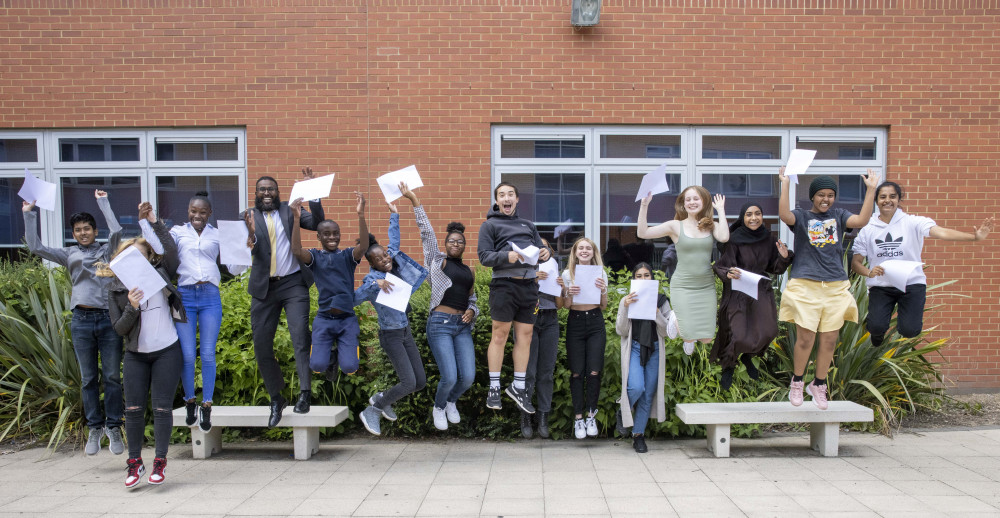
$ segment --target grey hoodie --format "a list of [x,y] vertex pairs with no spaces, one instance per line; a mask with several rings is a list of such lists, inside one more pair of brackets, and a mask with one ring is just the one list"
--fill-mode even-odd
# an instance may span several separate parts
[[494,204],[486,216],[486,221],[481,225],[478,236],[477,252],[481,264],[493,268],[493,278],[502,278],[521,277],[527,279],[532,279],[536,277],[537,266],[524,264],[520,262],[510,263],[508,259],[508,254],[512,249],[510,242],[516,243],[519,247],[524,248],[531,245],[541,248],[543,244],[539,235],[533,223],[519,217],[517,210],[510,216],[504,215],[499,209],[498,205]]

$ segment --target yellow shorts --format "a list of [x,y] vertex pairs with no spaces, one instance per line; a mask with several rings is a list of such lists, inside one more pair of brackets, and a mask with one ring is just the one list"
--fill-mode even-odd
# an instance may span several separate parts
[[850,281],[827,282],[798,278],[790,280],[782,294],[781,305],[778,317],[780,321],[790,322],[814,332],[826,332],[839,330],[845,321],[858,322],[858,309],[853,296],[850,291]]

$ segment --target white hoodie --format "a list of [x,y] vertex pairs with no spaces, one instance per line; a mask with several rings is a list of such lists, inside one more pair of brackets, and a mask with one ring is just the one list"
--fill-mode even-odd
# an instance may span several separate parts
[[[854,242],[852,249],[854,253],[867,257],[871,268],[891,259],[922,262],[921,255],[924,238],[928,236],[932,227],[936,226],[935,221],[930,218],[906,214],[902,209],[897,209],[888,225],[878,218],[878,214],[874,214],[868,224],[862,228]],[[922,268],[915,268],[907,280],[907,284],[926,284],[926,278]],[[867,278],[867,287],[891,287],[890,283],[882,276]]]

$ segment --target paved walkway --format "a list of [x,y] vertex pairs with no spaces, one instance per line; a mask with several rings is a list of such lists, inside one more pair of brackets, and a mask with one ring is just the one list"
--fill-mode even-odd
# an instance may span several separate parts
[[625,442],[608,440],[519,441],[514,443],[456,440],[395,441],[375,439],[326,441],[310,461],[291,460],[291,444],[226,444],[227,451],[207,460],[193,460],[189,445],[172,445],[165,485],[123,488],[125,456],[114,457],[105,449],[90,459],[80,453],[60,453],[40,462],[41,449],[0,456],[0,516],[275,516],[298,515],[351,516],[518,516],[522,515],[689,516],[1000,516],[1000,429],[911,432],[890,439],[870,434],[842,433],[840,458],[823,458],[808,449],[808,433],[772,434],[758,440],[734,440],[731,459],[711,458],[703,440],[650,441],[650,453],[637,456]]

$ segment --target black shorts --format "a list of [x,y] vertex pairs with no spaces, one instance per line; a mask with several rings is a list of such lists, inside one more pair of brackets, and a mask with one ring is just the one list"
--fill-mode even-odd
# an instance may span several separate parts
[[534,279],[495,278],[491,280],[490,287],[489,303],[492,320],[500,322],[516,322],[534,325],[536,317],[536,309],[538,302],[538,285]]

